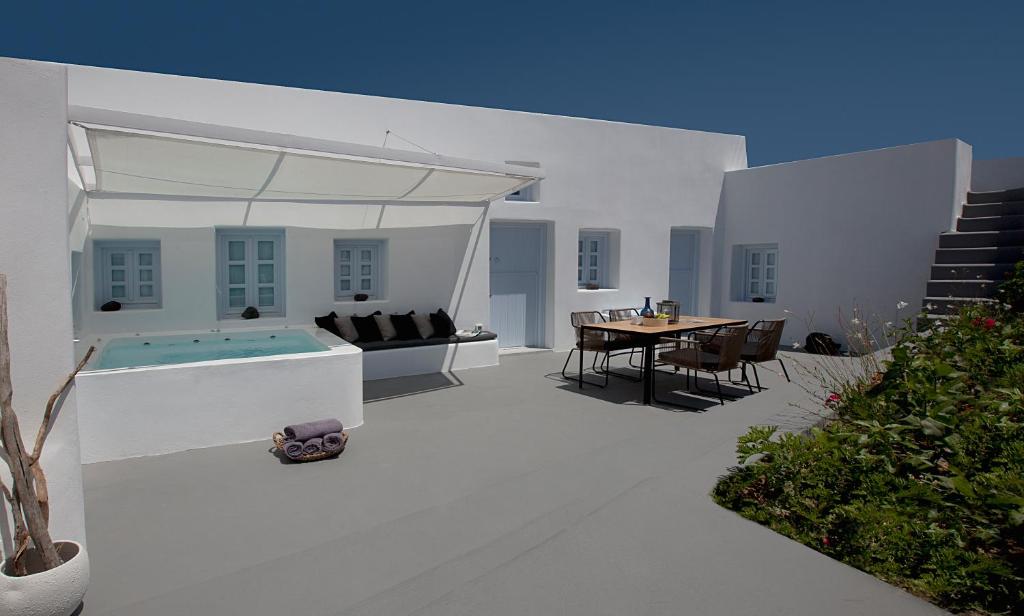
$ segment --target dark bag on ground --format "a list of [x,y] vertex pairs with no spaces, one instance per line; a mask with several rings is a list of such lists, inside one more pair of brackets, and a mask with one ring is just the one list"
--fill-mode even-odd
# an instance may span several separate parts
[[811,353],[825,355],[839,355],[841,346],[832,339],[828,334],[820,332],[812,332],[806,337],[805,344],[805,349]]

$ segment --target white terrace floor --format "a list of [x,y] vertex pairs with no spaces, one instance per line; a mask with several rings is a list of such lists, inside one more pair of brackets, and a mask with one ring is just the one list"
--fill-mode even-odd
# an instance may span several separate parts
[[84,615],[439,615],[601,615],[758,614],[904,615],[941,613],[926,603],[716,506],[707,495],[718,476],[734,463],[735,438],[753,423],[801,424],[806,419],[786,402],[801,398],[801,389],[766,374],[769,390],[703,413],[669,411],[630,403],[640,394],[639,384],[613,380],[609,391],[588,388],[582,393],[554,377],[566,355],[541,353],[502,357],[501,367],[460,372],[454,384],[441,375],[367,383],[366,426],[354,431],[349,450],[338,460],[302,465],[280,463],[264,442],[85,466],[87,528],[93,575]]

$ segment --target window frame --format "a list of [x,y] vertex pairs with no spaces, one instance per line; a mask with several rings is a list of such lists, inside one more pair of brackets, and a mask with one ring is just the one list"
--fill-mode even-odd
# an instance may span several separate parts
[[[777,299],[779,282],[780,278],[779,274],[780,268],[778,244],[755,244],[742,246],[743,270],[741,299],[746,302],[753,302],[755,298],[762,298],[765,303],[775,303]],[[753,283],[758,283],[759,292],[751,292]],[[775,285],[773,292],[769,293],[767,289],[769,284]],[[756,268],[757,276],[752,275]],[[770,267],[772,277],[768,276]]]
[[[217,307],[219,320],[239,319],[243,311],[250,306],[256,307],[262,317],[284,317],[286,313],[286,286],[285,282],[286,260],[285,229],[216,229],[216,257]],[[243,288],[245,297],[244,306],[230,307],[230,292],[231,288]],[[245,266],[243,282],[230,283],[230,268],[232,264]],[[274,304],[259,306],[260,288],[273,288]],[[243,242],[244,254],[242,259],[230,260],[230,242]],[[259,282],[260,265],[273,265],[273,282]],[[273,242],[273,257],[269,259],[259,259],[260,242]]]
[[[333,243],[333,264],[334,280],[333,284],[335,300],[340,302],[353,301],[355,295],[365,293],[370,300],[379,300],[385,297],[383,286],[385,281],[384,270],[387,260],[387,241],[382,239],[336,238]],[[349,264],[350,272],[347,276],[342,275],[343,262],[341,253],[346,250],[352,252]],[[363,251],[368,251],[372,254],[369,263],[363,263]],[[362,275],[361,270],[364,265],[369,265],[371,269],[370,275]],[[371,289],[364,289],[360,283],[365,279],[370,279]],[[350,279],[349,289],[342,289],[343,278]]]
[[[609,253],[611,249],[610,232],[595,230],[580,230],[578,236],[577,249],[577,289],[586,290],[589,280],[583,273],[596,267],[598,275],[596,282],[598,289],[610,289]],[[596,255],[592,250],[592,242],[598,242],[598,248],[596,252],[597,260],[597,266],[590,265],[590,257]]]
[[[94,266],[94,310],[100,310],[101,306],[110,301],[118,301],[123,309],[158,309],[162,307],[161,245],[159,240],[108,240],[98,239],[92,241]],[[114,266],[110,261],[112,253],[124,253],[124,266]],[[141,285],[152,285],[152,296],[141,296],[140,289]],[[150,254],[152,259],[149,265],[141,265],[139,257],[143,254]],[[126,288],[123,296],[115,297],[113,287],[122,285]],[[124,272],[124,280],[113,280],[114,269]],[[143,271],[151,272],[151,280],[141,280]]]

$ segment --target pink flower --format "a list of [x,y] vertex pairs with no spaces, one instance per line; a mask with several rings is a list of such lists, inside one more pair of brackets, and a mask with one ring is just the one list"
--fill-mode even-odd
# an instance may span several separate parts
[[823,545],[828,546],[830,546],[830,541],[827,535],[822,537],[822,541]]
[[995,327],[996,323],[995,319],[991,318],[986,318],[983,323],[983,327],[987,330],[989,330]]
[[841,397],[838,393],[832,392],[827,397],[825,401],[825,406],[832,408],[836,407],[841,401]]

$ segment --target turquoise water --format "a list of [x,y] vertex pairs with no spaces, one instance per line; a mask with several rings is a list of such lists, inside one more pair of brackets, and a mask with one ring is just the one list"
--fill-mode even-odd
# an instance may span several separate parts
[[103,350],[96,369],[106,369],[166,365],[214,360],[246,358],[323,351],[329,349],[306,332],[299,330],[270,330],[211,333],[205,334],[131,337],[111,340]]

